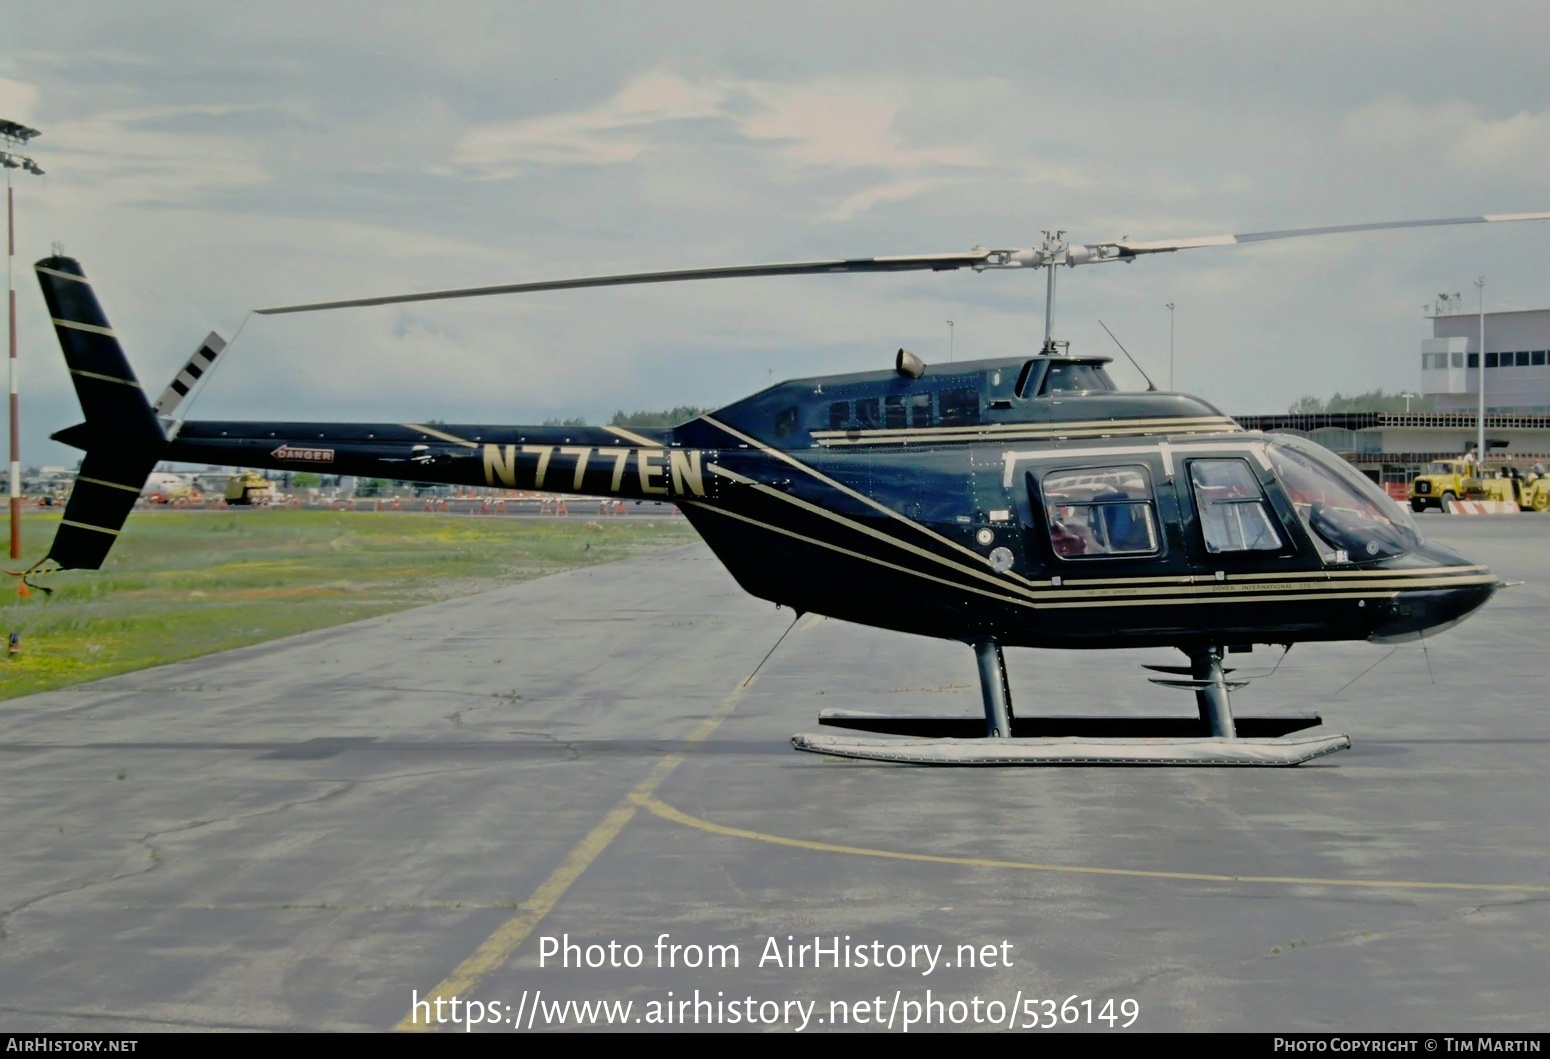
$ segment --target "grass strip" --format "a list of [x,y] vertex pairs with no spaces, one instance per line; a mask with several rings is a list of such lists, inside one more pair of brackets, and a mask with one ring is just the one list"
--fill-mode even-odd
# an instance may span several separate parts
[[[383,614],[582,566],[604,563],[698,539],[683,518],[536,519],[282,509],[229,510],[149,512],[133,514],[101,571],[64,571],[41,579],[55,594],[20,598],[13,578],[0,585],[4,630],[20,634],[20,653],[0,661],[0,699],[29,694]],[[40,554],[54,534],[58,515],[27,515],[23,524],[28,555]]]

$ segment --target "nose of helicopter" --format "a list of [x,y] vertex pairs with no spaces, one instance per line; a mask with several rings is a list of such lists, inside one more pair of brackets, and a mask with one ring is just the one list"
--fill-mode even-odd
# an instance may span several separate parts
[[1412,641],[1458,624],[1487,602],[1501,585],[1496,575],[1485,566],[1443,545],[1428,541],[1412,558],[1425,564],[1432,576],[1417,579],[1425,586],[1401,591],[1385,606],[1369,639],[1373,642],[1388,644]]

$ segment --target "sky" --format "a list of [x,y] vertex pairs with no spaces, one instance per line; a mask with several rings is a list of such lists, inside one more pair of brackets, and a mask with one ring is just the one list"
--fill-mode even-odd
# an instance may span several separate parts
[[[282,317],[247,317],[264,305],[617,272],[1036,245],[1047,228],[1076,241],[1145,240],[1345,223],[1550,210],[1550,66],[1542,55],[1550,14],[1534,3],[1084,3],[595,3],[62,3],[0,7],[0,115],[43,130],[28,149],[47,175],[15,174],[24,464],[72,464],[79,454],[46,438],[80,418],[30,265],[57,244],[82,262],[146,389],[156,395],[210,329],[238,339],[188,413],[193,417],[521,423],[683,405],[720,406],[781,378],[889,367],[900,345],[931,361],[1032,354],[1043,339],[1044,273],[1011,271],[769,278],[548,293]],[[1166,387],[1173,311],[1173,384],[1235,414],[1282,411],[1301,394],[1417,389],[1426,304],[1485,277],[1488,309],[1547,307],[1547,221],[1330,237],[1191,251],[1060,272],[1055,332],[1076,350],[1114,356],[1121,386],[1142,386],[1099,321]]]

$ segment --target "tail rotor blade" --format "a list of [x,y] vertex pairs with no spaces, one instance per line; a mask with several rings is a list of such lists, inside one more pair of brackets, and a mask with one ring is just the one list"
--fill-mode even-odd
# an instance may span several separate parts
[[154,404],[154,410],[159,417],[171,417],[203,375],[209,371],[216,359],[226,348],[227,343],[217,332],[211,332],[204,340],[191,358],[175,376]]

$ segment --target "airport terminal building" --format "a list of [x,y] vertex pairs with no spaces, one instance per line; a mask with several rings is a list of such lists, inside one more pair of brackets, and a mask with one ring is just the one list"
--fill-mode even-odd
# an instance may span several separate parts
[[1486,462],[1525,468],[1540,460],[1550,465],[1550,309],[1485,313],[1484,369],[1480,365],[1481,315],[1464,311],[1457,297],[1439,300],[1431,317],[1434,336],[1421,342],[1421,393],[1432,398],[1437,411],[1408,413],[1339,413],[1235,416],[1246,429],[1298,433],[1342,455],[1379,482],[1408,482],[1431,460],[1458,456],[1475,448],[1480,378],[1485,381]]

